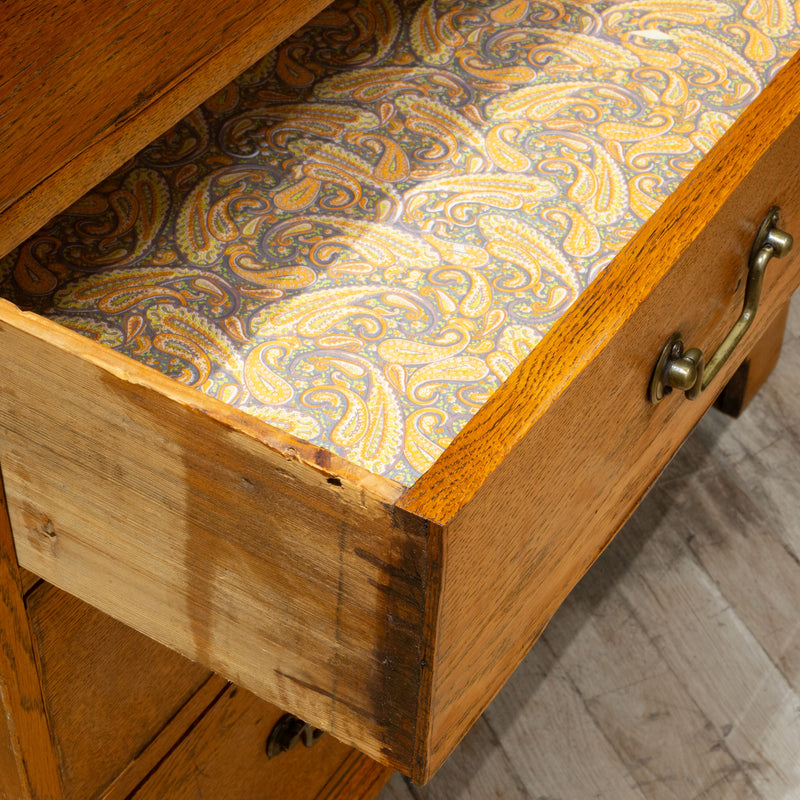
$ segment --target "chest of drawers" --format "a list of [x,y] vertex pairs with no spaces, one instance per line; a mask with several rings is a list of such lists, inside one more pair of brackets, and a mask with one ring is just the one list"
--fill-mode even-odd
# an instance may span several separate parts
[[[768,266],[757,317],[708,389],[691,402],[679,390],[655,404],[647,396],[657,361],[671,333],[679,330],[687,344],[713,353],[742,314],[752,242],[768,209],[779,205],[781,229],[800,231],[798,59],[781,69],[734,123],[537,344],[508,374],[420,477],[403,481],[285,432],[44,318],[0,301],[0,340],[5,368],[0,403],[0,461],[18,564],[68,593],[282,709],[289,710],[381,763],[424,781],[437,769],[516,667],[567,593],[608,543],[692,427],[783,309],[800,279],[800,269],[790,254]],[[14,134],[6,165],[0,239],[8,251],[313,14],[316,8],[282,3],[255,13],[244,2],[227,9],[146,5],[51,50],[30,42],[86,20],[84,7],[66,3],[46,24],[18,12],[19,39],[36,57],[11,56],[24,67],[3,101],[4,120]],[[503,13],[523,13],[519,3]]]

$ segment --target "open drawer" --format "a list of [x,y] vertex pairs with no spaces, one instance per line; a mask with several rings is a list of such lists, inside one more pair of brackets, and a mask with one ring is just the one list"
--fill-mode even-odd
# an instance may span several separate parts
[[[380,468],[354,446],[350,455],[334,452],[347,437],[320,444],[304,440],[42,316],[0,300],[0,346],[4,366],[0,402],[0,461],[19,564],[60,588],[421,782],[438,768],[514,670],[566,595],[602,550],[800,282],[800,263],[790,255],[768,265],[756,319],[706,391],[690,402],[678,390],[655,405],[647,397],[657,360],[672,332],[681,331],[686,344],[714,353],[742,312],[751,247],[767,210],[779,205],[781,229],[800,232],[800,58],[783,67],[669,197],[649,209],[641,191],[638,226],[617,226],[617,255],[579,294],[528,353],[505,353],[502,385],[484,388],[480,406],[446,445],[435,429],[406,427],[405,460],[424,465],[417,475]],[[389,1],[386,19],[419,40],[436,72],[449,58],[479,72],[480,91],[502,95],[511,76],[463,53],[436,49],[437,36],[461,36],[454,16],[425,17],[436,5],[427,2],[411,15]],[[302,172],[304,162],[290,162],[276,207],[289,214],[292,202],[305,210],[332,174]],[[404,87],[401,74],[418,75],[402,47],[392,54],[395,83],[373,81],[363,91],[391,132],[395,111],[384,90]],[[529,10],[525,3],[498,3],[485,28],[516,31]],[[585,60],[586,43],[577,32],[559,56],[574,75]],[[427,369],[427,386],[446,381],[444,360],[416,355],[407,364]],[[385,172],[390,144],[377,133],[361,142]],[[497,132],[497,159],[515,176],[511,132]],[[458,270],[457,255],[475,259],[476,241],[466,238],[439,267]],[[514,262],[514,240],[497,231],[497,259]],[[548,207],[553,230],[575,232],[557,206]],[[489,128],[477,101],[464,113],[475,129]],[[18,253],[3,263],[36,276],[36,265]],[[391,404],[391,386],[408,388],[409,371],[379,384]],[[618,128],[605,158],[626,151],[628,136]],[[486,310],[456,332],[486,330],[491,320]],[[424,137],[439,129],[422,109],[415,132]],[[315,108],[317,136],[340,124]],[[647,27],[644,4],[624,4],[635,24]],[[233,258],[238,241],[223,230],[219,251]],[[174,350],[164,370],[190,380]],[[342,234],[329,232],[309,246],[341,245]],[[534,301],[559,299],[557,282],[551,282]],[[260,90],[268,103],[289,102],[270,86]],[[431,224],[419,237],[447,239],[443,229]],[[360,117],[337,136],[359,138]],[[231,98],[225,91],[210,102],[217,114]],[[575,124],[600,124],[581,106]],[[68,218],[93,205],[92,195],[69,210]],[[365,436],[386,436],[374,416]],[[561,34],[536,30],[551,48]],[[340,169],[341,197],[354,189]],[[487,354],[475,335],[470,358]],[[475,202],[497,208],[496,191]],[[597,66],[605,83],[623,79]],[[386,48],[396,40],[376,26]],[[676,27],[688,25],[685,12],[677,12]],[[351,203],[344,215],[371,209]],[[510,214],[535,211],[528,201]],[[444,349],[455,340],[446,336],[434,344]],[[52,242],[52,226],[37,241]],[[648,70],[630,67],[643,82]],[[674,87],[662,86],[661,103]]]

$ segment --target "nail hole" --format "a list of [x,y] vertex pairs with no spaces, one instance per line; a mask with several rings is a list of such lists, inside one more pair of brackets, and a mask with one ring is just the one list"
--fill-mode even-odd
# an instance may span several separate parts
[[326,480],[329,484],[337,486],[341,486],[342,484],[341,479],[334,477],[330,477]]

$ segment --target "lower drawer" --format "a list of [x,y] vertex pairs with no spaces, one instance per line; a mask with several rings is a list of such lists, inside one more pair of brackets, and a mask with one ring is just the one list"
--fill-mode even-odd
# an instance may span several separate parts
[[325,798],[369,799],[377,795],[391,772],[331,737],[323,736],[311,749],[300,746],[273,759],[267,759],[265,743],[281,711],[47,583],[39,583],[29,592],[26,602],[47,713],[58,762],[65,800],[185,799],[208,798],[321,800]]
[[271,731],[282,714],[280,710],[258,699],[255,695],[231,685],[146,781],[130,796],[131,800],[164,800],[169,797],[190,800],[234,798],[240,800],[368,800],[375,797],[388,779],[391,771],[325,734],[311,749],[300,745],[271,759],[266,756],[265,745]]
[[28,595],[27,604],[46,708],[57,755],[65,796],[71,800],[86,800],[102,796],[103,792],[134,759],[141,757],[155,737],[212,675],[209,671],[50,585],[42,582]]

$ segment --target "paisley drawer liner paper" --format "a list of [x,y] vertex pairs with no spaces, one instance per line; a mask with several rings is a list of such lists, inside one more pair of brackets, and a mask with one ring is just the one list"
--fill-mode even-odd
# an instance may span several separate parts
[[408,486],[432,464],[447,444],[800,46],[799,5],[782,0],[589,2],[344,0],[336,3],[0,262],[2,295],[276,426]]

